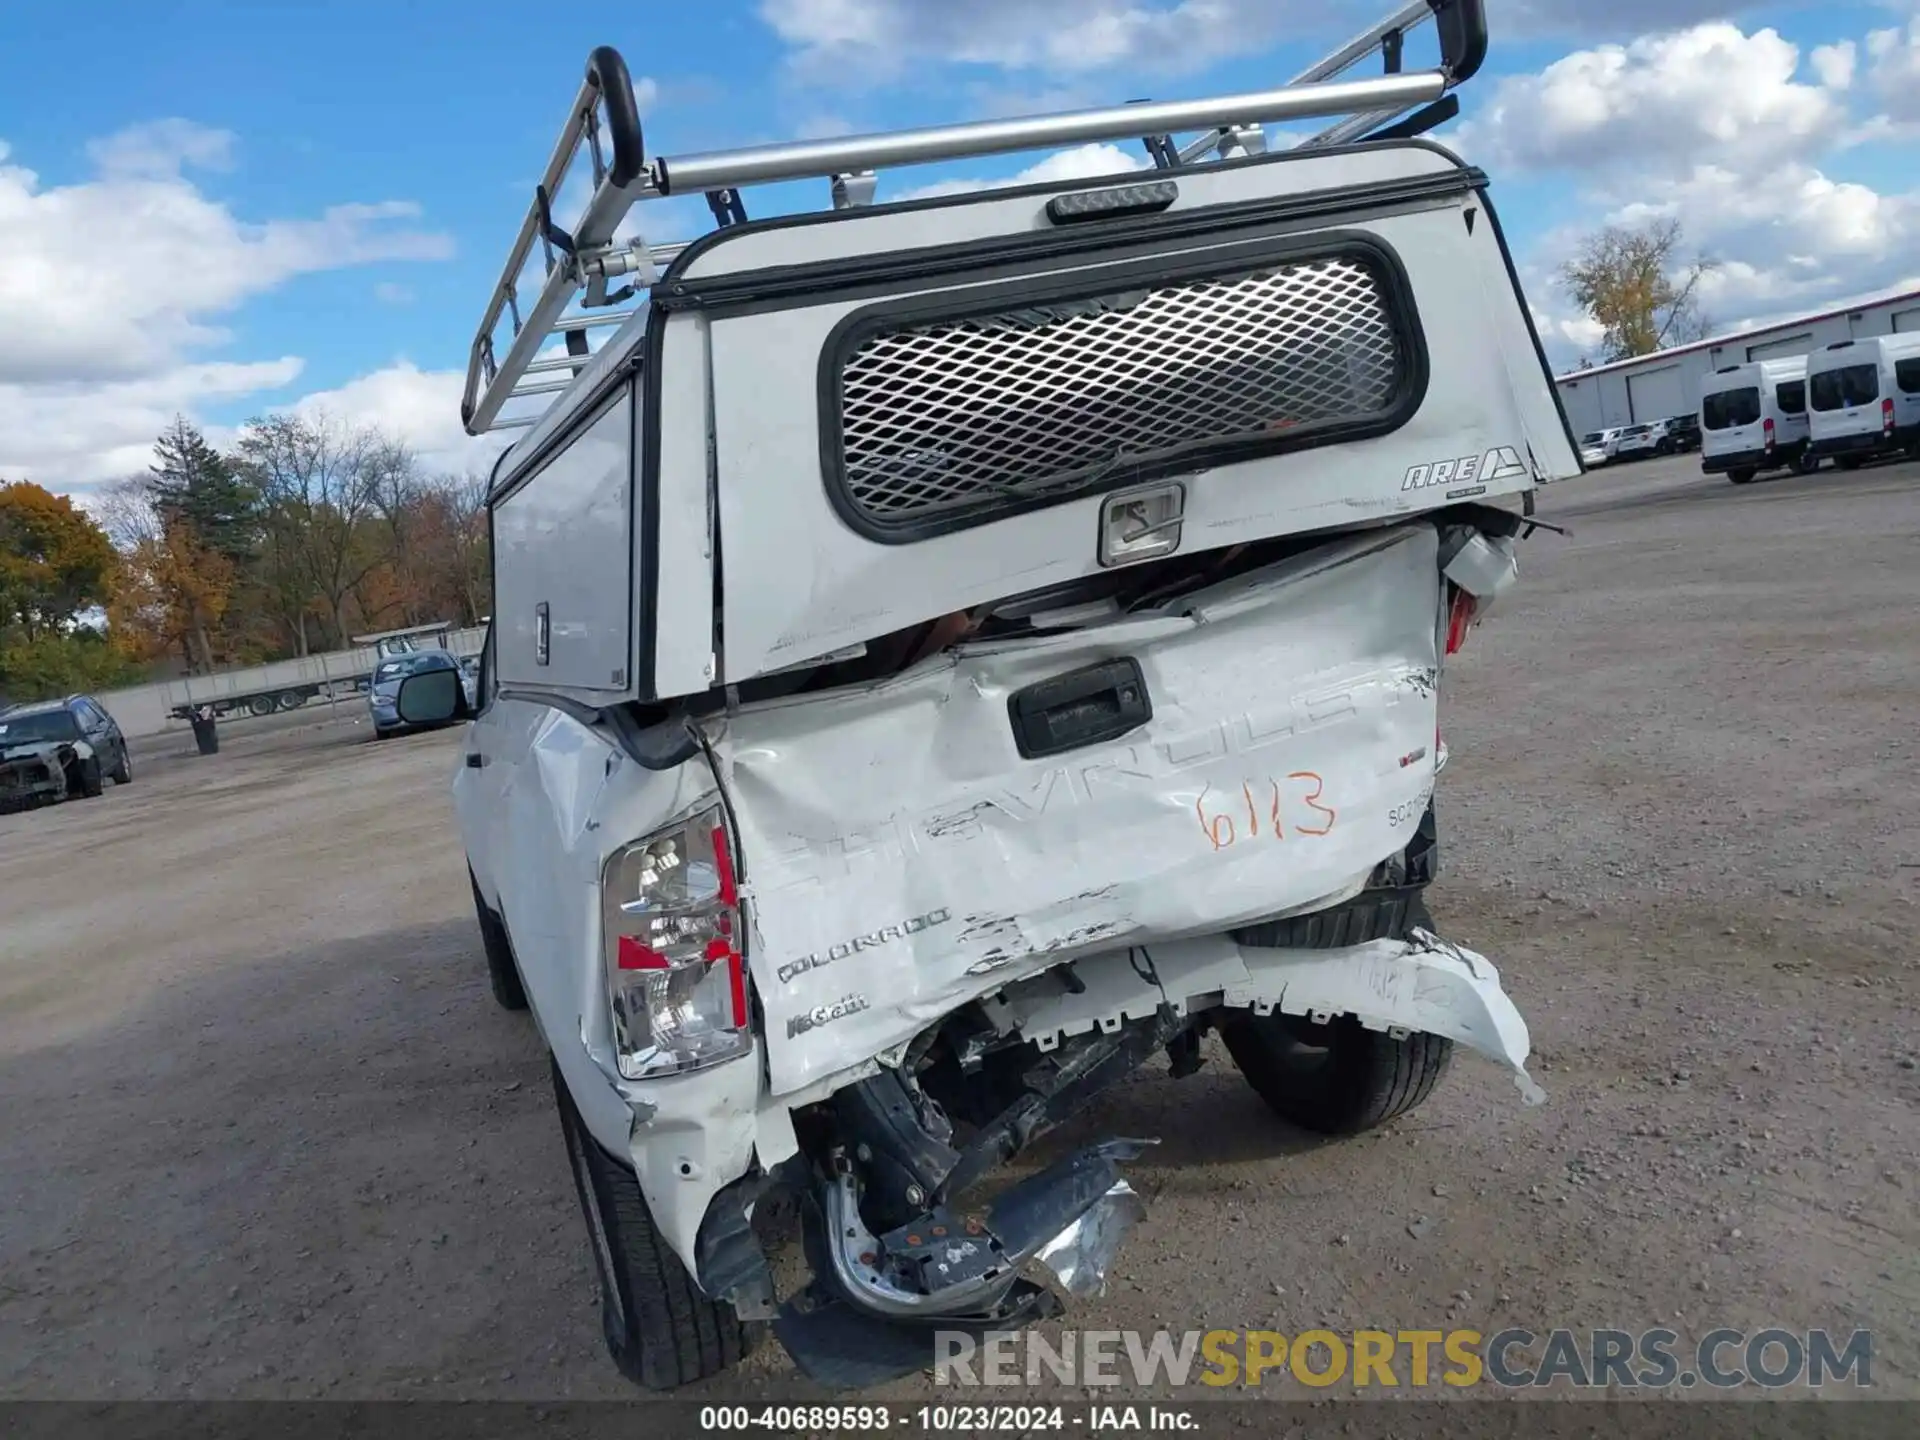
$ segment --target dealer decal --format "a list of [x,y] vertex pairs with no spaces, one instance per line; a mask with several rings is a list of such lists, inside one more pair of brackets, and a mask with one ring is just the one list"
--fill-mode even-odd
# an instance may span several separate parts
[[833,1022],[864,1011],[871,1007],[866,996],[856,994],[847,996],[833,1004],[817,1006],[807,1012],[790,1017],[787,1024],[787,1036],[791,1039]]

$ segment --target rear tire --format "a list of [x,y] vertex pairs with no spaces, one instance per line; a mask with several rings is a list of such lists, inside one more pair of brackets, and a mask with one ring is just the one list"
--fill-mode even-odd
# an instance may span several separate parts
[[1802,475],[1808,475],[1816,472],[1820,466],[1820,456],[1802,450],[1794,459],[1793,468],[1796,473]]
[[1351,1136],[1373,1129],[1413,1110],[1428,1099],[1449,1067],[1453,1041],[1427,1033],[1414,1033],[1401,1040],[1365,1028],[1349,1015],[1318,1026],[1301,1017],[1275,1013],[1264,1016],[1245,1015],[1222,1027],[1222,1037],[1233,1061],[1252,1087],[1281,1118],[1305,1130],[1332,1136]]
[[557,1064],[553,1065],[553,1083],[569,1157],[585,1220],[608,1352],[622,1375],[634,1384],[655,1391],[673,1390],[735,1367],[753,1348],[756,1334],[741,1322],[730,1304],[707,1299],[656,1227],[635,1173],[602,1150],[580,1120]]
[[[1397,1041],[1384,1032],[1369,1031],[1348,1015],[1318,1026],[1304,1017],[1273,1013],[1263,1016],[1242,1012],[1221,1027],[1221,1036],[1235,1064],[1249,1084],[1281,1118],[1301,1128],[1330,1136],[1349,1136],[1373,1129],[1414,1109],[1429,1098],[1448,1068],[1454,1042],[1433,1034],[1415,1033]],[[1433,922],[1422,898],[1413,897],[1386,927],[1376,920],[1367,933],[1331,937],[1334,945],[1361,943],[1371,938],[1402,938],[1416,928],[1433,931]],[[1318,937],[1301,937],[1315,949]]]
[[130,754],[123,745],[121,750],[119,764],[110,772],[110,777],[116,785],[126,785],[132,783],[133,777]]
[[501,1008],[510,1011],[525,1011],[529,1004],[513,953],[509,936],[503,920],[488,907],[469,867],[469,878],[493,996]]
[[1757,470],[1750,468],[1728,470],[1728,478],[1733,484],[1740,485],[1749,484],[1756,478]]

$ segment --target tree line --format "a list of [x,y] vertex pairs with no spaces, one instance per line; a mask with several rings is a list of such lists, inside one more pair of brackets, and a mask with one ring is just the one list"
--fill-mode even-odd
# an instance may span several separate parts
[[0,486],[0,697],[14,701],[70,691],[106,689],[180,671],[194,674],[340,648],[355,634],[425,623],[476,624],[486,613],[490,585],[484,475],[429,473],[409,448],[374,426],[348,424],[328,415],[275,414],[246,423],[230,450],[219,449],[182,416],[157,437],[152,467],[105,486],[91,512],[29,481]]

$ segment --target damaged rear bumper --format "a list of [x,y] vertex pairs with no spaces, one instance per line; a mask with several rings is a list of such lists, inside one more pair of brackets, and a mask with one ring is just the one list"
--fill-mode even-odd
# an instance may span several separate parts
[[[1145,1208],[1124,1177],[1124,1165],[1153,1140],[1116,1138],[1085,1147],[982,1201],[968,1196],[994,1167],[1146,1058],[1238,1013],[1297,1015],[1321,1023],[1348,1016],[1373,1031],[1443,1036],[1507,1069],[1530,1106],[1545,1098],[1527,1072],[1528,1029],[1486,957],[1418,928],[1407,937],[1318,950],[1266,948],[1216,936],[1092,956],[1010,987],[984,1008],[998,1037],[1036,1056],[1035,1103],[1010,1105],[1003,1137],[984,1124],[956,1151],[920,1126],[907,1085],[890,1069],[841,1094],[864,1091],[859,1103],[840,1108],[842,1141],[825,1175],[798,1160],[785,1177],[756,1176],[740,1191],[720,1196],[702,1231],[697,1277],[708,1293],[767,1319],[801,1370],[824,1385],[857,1387],[884,1382],[932,1364],[939,1332],[982,1334],[1019,1328],[1059,1313],[1059,1303],[1035,1273],[1043,1270],[1071,1296],[1099,1295],[1122,1240]],[[743,1217],[775,1178],[796,1184],[805,1198],[811,1282],[801,1293],[776,1301],[769,1266]],[[861,1175],[875,1175],[875,1159],[901,1162],[920,1183],[893,1187],[913,1205],[875,1224]]]

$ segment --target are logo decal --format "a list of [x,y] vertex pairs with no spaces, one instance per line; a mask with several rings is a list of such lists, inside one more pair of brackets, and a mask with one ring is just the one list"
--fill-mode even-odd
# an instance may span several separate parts
[[1527,469],[1512,446],[1497,446],[1481,454],[1475,454],[1414,465],[1407,470],[1402,491],[1451,485],[1484,484],[1526,474]]

